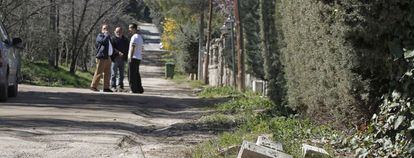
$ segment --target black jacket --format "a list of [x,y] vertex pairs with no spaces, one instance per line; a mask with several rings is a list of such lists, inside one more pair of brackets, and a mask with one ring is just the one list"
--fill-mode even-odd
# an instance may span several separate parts
[[96,47],[97,51],[96,56],[97,59],[107,59],[109,58],[108,51],[109,53],[109,48],[110,36],[108,35],[102,34],[104,33],[99,33],[96,39]]
[[116,37],[112,37],[112,42],[114,50],[114,53],[112,57],[114,59],[119,56],[119,52],[123,53],[124,54],[123,59],[126,61],[128,57],[129,45],[129,40],[125,36],[119,37],[114,36]]

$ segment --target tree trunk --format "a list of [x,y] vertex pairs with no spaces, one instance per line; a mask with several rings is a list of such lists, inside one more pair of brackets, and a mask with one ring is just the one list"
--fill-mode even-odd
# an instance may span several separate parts
[[82,71],[87,72],[88,70],[88,53],[85,52],[89,52],[89,44],[86,44],[85,48],[84,46],[84,51],[82,61],[83,61],[82,66]]
[[203,78],[203,59],[204,50],[203,52],[204,40],[204,10],[203,8],[200,14],[199,34],[199,47],[198,64],[198,74],[197,76],[198,80],[204,79]]
[[212,0],[209,0],[209,20],[208,25],[207,42],[207,46],[206,50],[207,52],[205,56],[204,65],[204,83],[207,84],[208,84],[209,80],[209,68],[208,70],[209,64],[210,54],[211,36],[211,30],[213,14],[212,13]]
[[[60,42],[60,38],[58,37],[56,48],[55,61],[55,67],[57,68],[59,67],[60,59],[61,61]],[[56,35],[59,36],[60,30],[59,31],[60,23],[60,9],[58,5],[56,7]]]
[[68,66],[69,63],[67,62],[69,62],[70,50],[69,46],[67,42],[65,42],[64,46],[65,44],[65,54],[66,52],[65,59],[65,66]]
[[236,47],[237,52],[237,56],[238,64],[237,62],[238,72],[237,81],[238,89],[241,91],[245,91],[245,70],[244,61],[243,42],[243,30],[241,21],[240,17],[239,8],[240,7],[239,0],[234,0],[234,12],[236,23],[236,27],[237,45],[237,49]]
[[58,35],[56,33],[56,20],[57,22],[56,15],[56,1],[54,0],[50,0],[49,20],[49,26],[51,31],[49,34],[49,39],[52,44],[50,45],[52,45],[49,50],[49,56],[48,60],[49,66],[53,66],[53,67],[57,68],[55,65],[55,61],[56,55],[54,51],[55,51],[56,47],[55,41],[56,37],[54,36]]
[[[71,18],[72,34],[72,43],[71,50],[72,54],[71,55],[72,59],[71,57],[70,69],[70,73],[75,74],[75,66],[76,60],[73,60],[74,55],[75,39],[76,41],[75,32],[75,0],[72,0],[71,14]],[[69,57],[67,55],[67,61]]]

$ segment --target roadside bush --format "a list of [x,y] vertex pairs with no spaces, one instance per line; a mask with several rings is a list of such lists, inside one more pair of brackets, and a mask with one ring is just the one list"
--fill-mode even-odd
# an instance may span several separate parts
[[414,145],[412,141],[414,126],[414,116],[412,112],[414,109],[411,105],[414,103],[412,99],[405,98],[397,92],[395,92],[389,96],[384,96],[384,101],[381,107],[380,114],[372,116],[371,123],[367,128],[367,133],[359,133],[349,138],[344,142],[347,146],[346,150],[351,151],[355,151],[356,156],[363,158],[368,157],[410,157],[414,155]]
[[282,0],[276,4],[277,18],[276,24],[281,23],[283,38],[279,38],[286,44],[281,48],[281,56],[286,82],[286,99],[288,106],[297,111],[305,116],[310,116],[322,123],[334,122],[339,123],[350,123],[357,122],[365,110],[357,96],[364,90],[363,81],[359,74],[355,73],[354,69],[358,66],[357,57],[346,38],[346,34],[349,28],[343,22],[343,18],[339,12],[334,2],[328,1],[313,0],[307,1],[298,1]]
[[[403,53],[403,48],[414,48],[413,26],[412,17],[414,17],[414,2],[407,0],[385,1],[378,0],[372,1],[356,1],[352,0],[336,1],[315,0],[303,1],[276,0],[275,26],[279,27],[270,29],[275,30],[280,29],[280,35],[276,37],[278,41],[271,43],[281,52],[273,51],[269,57],[278,56],[283,66],[281,70],[277,59],[266,64],[269,69],[277,72],[283,72],[284,78],[270,74],[268,69],[270,96],[276,103],[285,100],[287,105],[305,116],[311,116],[323,122],[335,122],[342,126],[355,126],[361,123],[378,111],[378,107],[381,103],[381,96],[392,91],[391,87],[396,84],[395,80],[407,65],[398,59]],[[282,94],[276,98],[274,94]],[[278,86],[281,82],[285,86]],[[285,91],[279,87],[285,87]]]
[[382,103],[380,106],[380,113],[374,114],[369,125],[361,128],[362,132],[351,137],[343,142],[346,146],[345,150],[352,151],[356,151],[356,155],[360,157],[409,157],[414,155],[414,145],[413,141],[414,131],[414,119],[413,94],[412,87],[414,87],[414,80],[413,76],[414,68],[414,51],[405,51],[404,56],[405,60],[410,66],[405,73],[401,73],[402,78],[397,78],[396,82],[399,82],[393,86],[394,91],[387,94],[382,97]]

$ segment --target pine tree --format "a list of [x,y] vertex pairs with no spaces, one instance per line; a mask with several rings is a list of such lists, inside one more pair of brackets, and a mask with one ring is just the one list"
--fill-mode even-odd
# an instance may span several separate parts
[[281,51],[280,49],[282,41],[281,28],[279,24],[275,22],[277,17],[276,10],[276,0],[260,0],[261,26],[261,36],[263,43],[263,51],[264,65],[265,77],[268,82],[268,96],[278,105],[282,105],[285,97],[285,83],[283,73],[283,67],[281,61]]
[[263,59],[261,51],[260,26],[259,28],[258,24],[260,20],[259,9],[260,6],[259,1],[241,1],[241,20],[243,24],[244,36],[244,50],[246,57],[246,63],[247,73],[252,75],[257,78],[264,79],[265,76],[263,66]]

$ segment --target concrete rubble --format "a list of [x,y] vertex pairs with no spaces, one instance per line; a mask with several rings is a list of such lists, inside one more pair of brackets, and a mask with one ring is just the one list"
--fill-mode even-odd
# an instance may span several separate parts
[[325,150],[324,149],[309,145],[305,144],[302,144],[302,152],[303,152],[302,154],[304,158],[328,158],[330,157],[328,152]]
[[[259,136],[257,139],[256,143],[252,143],[245,140],[240,148],[237,158],[293,158],[293,156],[285,153],[284,152],[282,143],[277,142],[273,142],[269,137],[264,135],[265,136]],[[302,144],[302,149],[303,153],[302,154],[304,158],[330,158],[329,153],[325,150],[324,149],[309,145],[305,144]]]
[[265,136],[259,136],[257,142],[255,143],[257,144],[246,141],[244,141],[242,145],[237,158],[292,158],[294,157],[290,155],[283,152],[283,147],[281,143],[275,143]]

